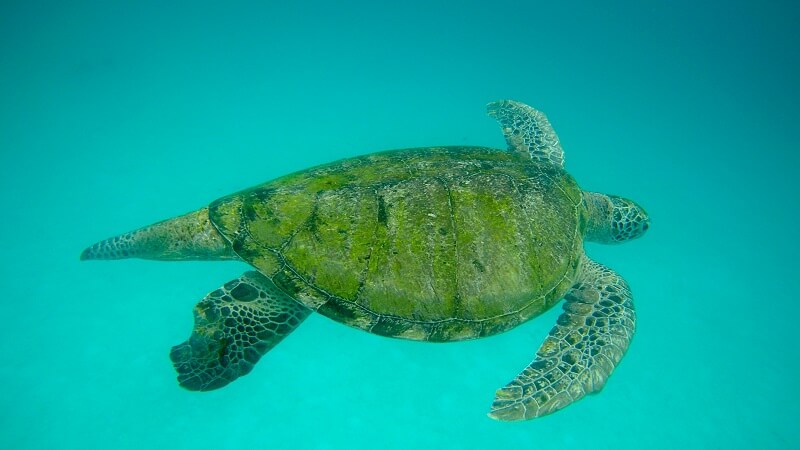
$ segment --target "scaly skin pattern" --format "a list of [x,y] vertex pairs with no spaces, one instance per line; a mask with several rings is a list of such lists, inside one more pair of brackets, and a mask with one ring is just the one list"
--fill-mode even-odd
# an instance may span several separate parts
[[470,339],[505,331],[547,310],[572,287],[582,251],[582,237],[587,217],[580,190],[573,178],[560,168],[505,151],[476,147],[449,147],[391,151],[349,159],[295,173],[219,200],[209,206],[209,217],[239,257],[257,267],[282,290],[312,309],[343,323],[381,335],[418,340],[443,341]]
[[649,227],[649,217],[643,208],[631,200],[617,196],[591,192],[583,192],[584,203],[589,219],[584,238],[589,241],[610,244],[622,243],[642,236]]
[[625,281],[612,270],[584,257],[576,285],[565,295],[564,311],[537,353],[535,360],[506,386],[498,391],[489,416],[504,421],[530,419],[554,412],[582,398],[586,395],[600,390],[625,353],[634,334],[636,318],[630,289]]
[[80,256],[81,260],[91,260],[96,259],[107,260],[131,258],[166,260],[224,260],[237,258],[228,245],[209,220],[208,208],[201,209],[181,216],[170,219],[124,234],[98,242],[85,249]]
[[258,272],[250,271],[210,293],[194,309],[195,326],[189,339],[173,348],[170,355],[178,375],[181,386],[191,390],[211,390],[219,388],[250,372],[259,359],[290,333],[310,314],[311,310],[282,293],[268,279]]

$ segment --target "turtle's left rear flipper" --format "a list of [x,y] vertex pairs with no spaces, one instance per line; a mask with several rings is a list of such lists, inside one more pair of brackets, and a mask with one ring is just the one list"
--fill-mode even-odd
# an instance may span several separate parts
[[259,359],[291,332],[310,314],[311,310],[282,292],[267,278],[258,272],[250,271],[210,293],[194,307],[195,324],[192,334],[187,341],[172,348],[170,357],[177,372],[180,385],[191,390],[207,391],[222,387],[239,377],[248,373]]

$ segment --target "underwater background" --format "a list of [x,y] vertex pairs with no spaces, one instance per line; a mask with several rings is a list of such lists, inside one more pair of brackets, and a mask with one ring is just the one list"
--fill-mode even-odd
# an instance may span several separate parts
[[[800,448],[798,305],[797,290],[798,139],[800,58],[798,6],[790,2],[748,1],[481,2],[452,0],[415,2],[116,2],[4,1],[0,7],[0,153],[2,321],[0,328],[0,449],[241,449],[355,449]],[[552,415],[526,422],[500,423],[485,417],[495,392],[528,364],[561,311],[559,307],[505,334],[472,342],[429,344],[381,338],[314,316],[260,361],[252,373],[213,393],[189,392],[179,387],[167,353],[191,333],[193,304],[247,268],[239,262],[79,262],[80,251],[93,242],[198,208],[218,197],[309,166],[379,150],[437,145],[506,146],[498,125],[484,113],[485,103],[506,97],[527,103],[547,113],[565,148],[566,166],[584,189],[624,195],[642,204],[653,218],[646,237],[620,246],[587,245],[588,255],[618,271],[631,285],[638,314],[637,333],[627,354],[602,391]]]

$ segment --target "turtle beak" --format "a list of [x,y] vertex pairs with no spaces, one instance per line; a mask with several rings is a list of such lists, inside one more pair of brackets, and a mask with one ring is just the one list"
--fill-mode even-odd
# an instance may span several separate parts
[[643,208],[637,204],[632,202],[636,209],[635,216],[631,219],[634,223],[634,227],[637,231],[633,232],[629,239],[635,239],[643,236],[650,226],[650,220],[649,216]]

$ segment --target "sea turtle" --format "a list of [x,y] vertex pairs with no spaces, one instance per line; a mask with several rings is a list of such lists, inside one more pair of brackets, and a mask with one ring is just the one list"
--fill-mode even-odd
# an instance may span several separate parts
[[640,237],[650,222],[644,210],[632,201],[620,197],[583,191],[563,168],[564,158],[560,142],[544,114],[522,103],[506,100],[488,104],[488,113],[500,122],[509,151],[480,147],[436,147],[388,151],[343,160],[294,173],[220,199],[196,211],[96,243],[83,251],[80,259],[240,260],[256,267],[208,294],[194,309],[195,327],[188,341],[174,347],[170,355],[182,386],[191,390],[214,390],[251,371],[254,364],[314,311],[345,324],[382,336],[433,342],[455,341],[489,336],[506,331],[538,315],[565,298],[564,310],[529,366],[497,393],[489,417],[501,420],[529,419],[550,413],[600,389],[625,352],[634,332],[635,318],[631,294],[625,281],[616,273],[586,257],[582,242],[617,243]]

